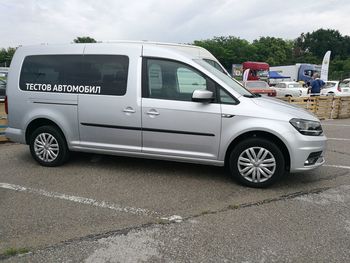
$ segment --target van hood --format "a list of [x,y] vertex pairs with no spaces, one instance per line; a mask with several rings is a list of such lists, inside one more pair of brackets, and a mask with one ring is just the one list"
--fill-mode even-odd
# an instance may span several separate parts
[[263,113],[267,115],[266,117],[274,119],[286,119],[297,118],[316,121],[320,120],[313,114],[306,110],[302,108],[288,103],[278,99],[272,98],[260,97],[251,99],[254,103],[260,107]]

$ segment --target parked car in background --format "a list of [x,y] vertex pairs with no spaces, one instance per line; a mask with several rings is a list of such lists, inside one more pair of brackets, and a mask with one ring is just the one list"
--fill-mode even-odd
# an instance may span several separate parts
[[7,78],[7,75],[9,73],[2,68],[0,68],[0,80],[3,80]]
[[5,80],[1,80],[0,78],[0,101],[4,100],[6,92],[6,82]]
[[342,81],[328,81],[324,82],[326,83],[324,87],[322,89],[320,94],[322,95],[329,96],[350,96],[350,79],[346,79]]
[[342,93],[350,93],[350,77],[349,79],[345,79],[339,83],[339,87],[340,87]]
[[339,86],[340,81],[326,81],[324,86],[321,90],[321,95],[334,96],[339,94],[340,92],[341,94],[341,88]]
[[269,85],[264,81],[244,81],[246,82],[242,82],[243,86],[247,89],[252,93],[255,94],[259,94],[264,96],[275,97],[276,95],[276,90],[273,88],[269,87]]
[[294,97],[307,96],[307,91],[308,89],[303,87],[300,83],[292,81],[290,82],[280,82],[274,87],[276,91],[278,97]]

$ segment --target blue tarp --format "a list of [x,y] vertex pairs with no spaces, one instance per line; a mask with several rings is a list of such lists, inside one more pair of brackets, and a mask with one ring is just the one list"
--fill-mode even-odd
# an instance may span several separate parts
[[269,78],[272,79],[286,79],[291,77],[285,76],[280,75],[277,71],[269,71]]

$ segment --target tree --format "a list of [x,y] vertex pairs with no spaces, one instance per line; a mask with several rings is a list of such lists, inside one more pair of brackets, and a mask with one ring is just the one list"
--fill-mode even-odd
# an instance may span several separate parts
[[295,41],[295,51],[298,51],[296,55],[302,56],[304,55],[311,54],[319,59],[323,60],[322,59],[324,55],[328,50],[332,50],[332,59],[339,55],[342,59],[346,59],[349,54],[347,49],[350,48],[349,37],[343,37],[338,30],[324,29],[320,29],[306,34],[302,33]]
[[223,36],[205,40],[194,41],[195,45],[203,47],[210,51],[224,66],[226,69],[230,70],[232,64],[238,64],[247,61],[255,61],[268,62],[271,66],[278,65],[285,65],[299,63],[321,64],[324,54],[329,50],[333,51],[330,64],[330,79],[341,79],[346,77],[350,77],[350,36],[342,36],[338,30],[326,29],[319,29],[312,32],[302,33],[299,37],[294,40],[285,40],[280,38],[270,37],[261,37],[255,40],[251,43],[243,39],[232,36],[227,37]]
[[16,48],[14,48],[10,47],[6,49],[2,48],[0,51],[0,66],[2,66],[9,67],[13,56],[16,50]]
[[86,36],[82,37],[78,37],[72,41],[75,43],[96,43],[97,41],[93,38]]
[[271,67],[272,66],[287,64],[293,63],[293,52],[292,54],[293,43],[292,41],[284,40],[280,38],[270,37],[261,37],[260,39],[254,40],[252,44],[255,48],[257,55],[257,60],[269,63]]
[[208,50],[222,63],[225,68],[230,69],[232,64],[239,63],[249,60],[255,60],[256,51],[254,47],[250,45],[250,43],[246,40],[231,36],[226,37],[222,36],[223,37],[215,37],[212,39],[202,40],[198,41],[194,41],[194,45],[200,46]]

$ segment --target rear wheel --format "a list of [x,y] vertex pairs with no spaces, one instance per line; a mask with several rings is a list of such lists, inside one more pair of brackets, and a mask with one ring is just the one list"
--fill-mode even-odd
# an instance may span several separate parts
[[61,131],[56,128],[52,126],[42,126],[38,128],[31,134],[29,144],[31,153],[33,158],[40,164],[44,166],[48,166],[52,167],[61,165],[66,162],[69,156],[69,151],[67,146],[66,141]]
[[272,184],[285,173],[285,162],[283,154],[277,146],[273,142],[260,138],[250,138],[239,143],[233,150],[230,155],[230,171],[234,178],[243,184],[251,187],[255,187],[259,188],[266,187]]

